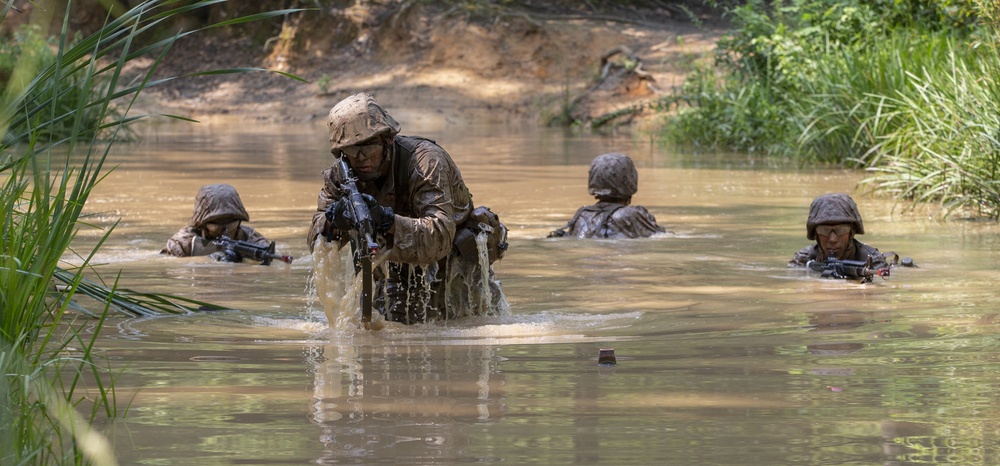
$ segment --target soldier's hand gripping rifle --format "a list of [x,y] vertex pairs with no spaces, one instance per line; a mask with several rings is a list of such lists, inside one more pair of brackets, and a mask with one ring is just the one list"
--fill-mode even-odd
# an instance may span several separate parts
[[269,265],[275,259],[289,264],[293,261],[292,256],[275,254],[275,242],[273,241],[267,246],[263,246],[245,241],[234,240],[224,235],[212,241],[215,245],[225,251],[231,251],[237,255],[240,259],[251,259],[259,262],[263,265]]
[[[366,201],[357,187],[356,177],[342,155],[337,164],[341,180],[340,187],[344,194],[345,203],[348,211],[346,217],[353,219],[353,226],[348,230],[350,238],[356,273],[362,273],[362,291],[361,296],[362,322],[367,327],[372,318],[373,279],[372,263],[381,248],[375,240],[376,226]],[[329,220],[333,222],[329,210],[327,214]]]
[[811,270],[821,273],[821,276],[825,278],[846,279],[860,279],[861,283],[870,283],[876,275],[884,279],[890,275],[890,271],[888,267],[876,269],[872,267],[872,261],[871,256],[865,261],[839,260],[831,256],[824,262],[818,262],[814,260],[808,261],[806,265]]

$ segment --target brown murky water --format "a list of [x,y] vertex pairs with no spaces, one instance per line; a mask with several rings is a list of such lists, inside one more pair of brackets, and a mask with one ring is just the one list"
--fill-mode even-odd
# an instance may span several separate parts
[[[860,173],[781,167],[736,155],[676,155],[641,140],[565,134],[546,129],[457,127],[407,116],[403,132],[436,138],[456,159],[478,204],[490,205],[510,228],[510,252],[497,268],[512,310],[511,318],[419,325],[370,333],[352,328],[331,328],[307,285],[313,263],[304,240],[321,182],[318,173],[330,163],[322,124],[294,127],[186,123],[151,127],[142,143],[117,147],[111,161],[119,165],[87,204],[98,226],[122,219],[96,259],[107,278],[120,271],[122,287],[165,292],[232,306],[236,311],[141,319],[112,318],[97,344],[121,375],[116,389],[126,417],[105,427],[123,464],[430,464],[503,462],[509,464],[997,464],[1000,425],[997,281],[999,227],[994,222],[932,220],[922,213],[902,213],[890,202],[857,195],[868,233],[859,239],[912,258],[919,265],[868,285],[821,279],[784,266],[793,253],[806,244],[804,223],[810,199],[827,191],[854,191]],[[168,237],[187,222],[199,186],[224,181],[237,187],[256,227],[296,260],[290,265],[220,264],[204,258],[177,259],[157,254]],[[586,175],[590,158],[608,151],[627,151],[640,166],[640,190],[634,202],[645,205],[672,234],[646,240],[616,241],[545,239],[546,232],[562,225],[580,205],[587,204]],[[615,348],[617,366],[597,366],[600,348]],[[77,245],[86,250],[97,234],[84,230]]]

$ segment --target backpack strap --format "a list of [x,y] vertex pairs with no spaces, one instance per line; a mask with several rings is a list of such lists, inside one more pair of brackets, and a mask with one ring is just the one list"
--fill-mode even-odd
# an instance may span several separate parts
[[393,173],[395,197],[395,204],[394,208],[397,213],[404,214],[411,214],[409,177],[412,170],[413,156],[416,149],[419,144],[425,141],[437,144],[434,141],[426,138],[406,136],[396,136],[394,140],[396,151],[393,163]]
[[562,237],[566,235],[568,231],[572,230],[572,229],[578,220],[581,214],[585,210],[582,208],[576,211],[576,212],[569,222],[564,226],[556,230],[554,230],[547,235],[548,238],[558,237]]
[[608,228],[609,221],[615,212],[626,206],[619,204],[609,204],[595,210],[595,205],[581,207],[576,212],[570,221],[565,226],[549,233],[547,237],[562,237],[572,230],[583,212],[600,212],[603,216],[600,226],[597,230],[597,237],[602,238],[607,238],[609,233]]
[[608,225],[614,213],[626,206],[618,204],[614,204],[607,206],[603,209],[604,217],[602,221],[600,229],[598,230],[601,238],[608,238],[610,235],[610,233]]

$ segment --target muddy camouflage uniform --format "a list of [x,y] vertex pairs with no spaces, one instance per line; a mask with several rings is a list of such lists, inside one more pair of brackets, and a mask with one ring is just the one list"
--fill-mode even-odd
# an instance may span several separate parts
[[[815,260],[820,263],[825,263],[828,258],[822,257],[822,252],[817,239],[816,226],[823,225],[851,224],[853,228],[853,235],[859,235],[864,234],[863,222],[856,204],[849,195],[842,193],[820,195],[812,202],[807,222],[807,240],[817,240],[817,242],[798,251],[788,263],[789,267],[805,267],[810,260]],[[889,266],[881,252],[877,249],[852,238],[846,254],[843,260],[859,261],[863,262],[872,257],[872,269],[878,269],[885,268]]]
[[588,183],[589,193],[600,201],[593,205],[581,207],[570,221],[563,227],[550,233],[548,237],[601,238],[615,239],[648,237],[666,231],[656,223],[656,219],[645,207],[629,205],[632,196],[637,192],[638,174],[633,162],[627,155],[619,153],[608,153],[596,157],[591,163]]
[[[181,229],[170,238],[161,253],[181,257],[196,255],[209,255],[220,250],[204,237],[205,233],[204,228],[207,223],[223,220],[232,220],[249,221],[249,216],[235,188],[227,184],[213,184],[202,187],[196,196],[194,209],[189,225]],[[266,238],[251,227],[241,223],[233,240],[245,241],[262,246],[268,246],[270,242]]]
[[[475,208],[471,194],[451,156],[431,139],[398,135],[401,126],[368,94],[356,94],[338,103],[329,113],[331,152],[338,157],[343,156],[341,150],[380,137],[387,142],[383,154],[390,165],[389,174],[374,180],[356,180],[358,190],[375,198],[380,206],[391,207],[394,213],[394,233],[377,239],[381,246],[388,249],[387,267],[375,269],[375,293],[373,306],[389,320],[410,323],[472,315],[498,315],[507,311],[508,305],[491,266],[487,272],[488,284],[485,289],[476,279],[483,276],[476,246],[470,254],[468,248],[456,243],[456,236],[475,242],[474,228],[481,222],[490,224],[496,229],[489,239],[488,264],[502,258],[506,245],[506,229],[486,207]],[[343,196],[340,171],[332,167],[322,172],[324,182],[308,236],[310,251],[318,240],[339,240],[342,248],[348,241],[348,234],[331,227],[326,231],[328,208]]]

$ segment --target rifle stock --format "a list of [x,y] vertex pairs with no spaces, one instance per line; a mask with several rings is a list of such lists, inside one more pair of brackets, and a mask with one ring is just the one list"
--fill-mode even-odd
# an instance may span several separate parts
[[347,205],[355,222],[354,228],[349,232],[356,273],[362,273],[362,291],[361,296],[362,322],[367,328],[372,319],[373,275],[372,264],[379,251],[380,247],[375,240],[375,226],[366,202],[356,185],[356,178],[345,159],[341,157],[337,162],[341,180],[340,187],[349,201]]

